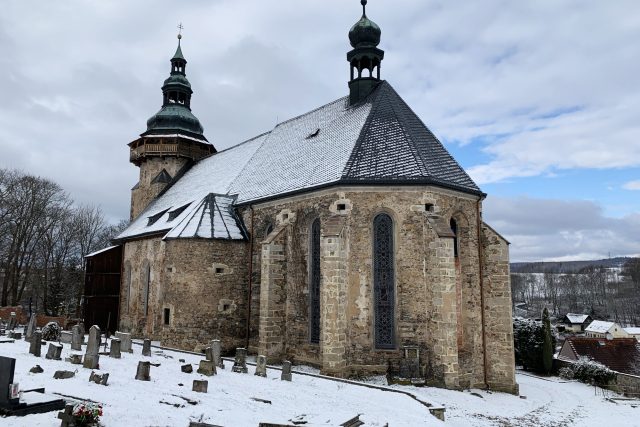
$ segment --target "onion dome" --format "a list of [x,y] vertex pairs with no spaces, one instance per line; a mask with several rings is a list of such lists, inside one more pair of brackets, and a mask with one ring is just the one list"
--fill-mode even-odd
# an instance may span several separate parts
[[352,47],[375,47],[379,45],[381,37],[381,28],[367,17],[365,8],[368,0],[362,0],[361,3],[363,7],[363,14],[360,20],[355,24],[353,26],[349,32],[349,38]]

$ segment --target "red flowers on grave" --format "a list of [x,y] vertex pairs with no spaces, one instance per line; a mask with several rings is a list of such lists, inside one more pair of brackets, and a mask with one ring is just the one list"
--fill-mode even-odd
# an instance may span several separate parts
[[98,425],[99,417],[103,415],[103,411],[101,405],[97,403],[89,402],[85,401],[77,404],[73,407],[72,415],[74,418],[74,424],[77,426],[87,426]]

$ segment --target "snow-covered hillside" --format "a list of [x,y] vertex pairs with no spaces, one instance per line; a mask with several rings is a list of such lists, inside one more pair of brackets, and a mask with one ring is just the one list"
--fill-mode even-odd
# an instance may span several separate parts
[[[67,362],[49,360],[28,355],[28,344],[23,341],[0,344],[0,355],[16,358],[16,380],[23,390],[45,386],[47,392],[94,400],[104,405],[103,426],[187,426],[190,419],[225,426],[257,426],[259,422],[266,422],[290,424],[294,421],[307,421],[306,426],[337,426],[359,413],[366,426],[446,426],[640,426],[640,401],[615,403],[595,394],[593,388],[579,383],[540,379],[522,374],[518,375],[521,391],[526,399],[506,394],[480,391],[460,392],[439,389],[392,386],[396,389],[412,392],[422,400],[445,405],[447,409],[445,424],[433,417],[423,405],[408,396],[319,378],[293,374],[293,382],[280,381],[280,371],[269,369],[267,379],[253,376],[253,367],[249,367],[249,374],[232,373],[230,363],[214,377],[181,373],[179,358],[194,364],[194,372],[200,359],[197,355],[155,350],[151,358],[141,356],[139,347],[134,348],[135,354],[123,354],[123,359],[100,358],[101,370],[110,374],[108,387],[88,382],[91,371]],[[60,426],[53,412],[17,418],[0,418],[0,426]],[[138,360],[148,360],[161,366],[151,368],[151,382],[134,381]],[[209,379],[208,394],[191,392],[192,379]],[[53,372],[64,369],[78,371],[73,379],[53,380]],[[45,373],[33,374],[28,370],[38,363]],[[65,345],[63,358],[69,354],[69,347]],[[270,400],[271,404],[251,399]],[[189,404],[186,399],[197,401],[195,405]],[[383,382],[381,376],[371,382]]]

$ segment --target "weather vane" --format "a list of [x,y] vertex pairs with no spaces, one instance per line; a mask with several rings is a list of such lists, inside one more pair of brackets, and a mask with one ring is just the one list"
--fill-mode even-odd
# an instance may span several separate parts
[[182,23],[178,23],[180,24],[176,27],[180,30],[179,31],[177,38],[180,40],[182,37],[181,32],[184,27],[183,27]]

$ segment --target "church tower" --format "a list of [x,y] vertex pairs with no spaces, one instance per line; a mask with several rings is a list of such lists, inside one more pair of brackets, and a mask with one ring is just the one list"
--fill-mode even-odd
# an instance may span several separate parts
[[191,111],[190,103],[193,92],[185,72],[187,62],[183,55],[180,42],[182,37],[179,33],[177,50],[171,60],[171,71],[162,88],[163,102],[161,109],[147,121],[147,130],[136,140],[128,144],[130,148],[130,162],[140,168],[139,181],[132,189],[131,200],[131,220],[137,217],[155,197],[159,195],[176,176],[181,174],[197,160],[216,152],[214,146],[208,142],[203,133],[203,127]]
[[353,48],[347,55],[347,59],[350,63],[351,79],[349,83],[350,93],[350,104],[352,105],[362,101],[370,94],[380,81],[380,72],[381,62],[384,57],[384,51],[378,48],[381,36],[381,31],[378,25],[369,19],[366,15],[366,10],[367,0],[361,0],[363,10],[363,14],[360,20],[353,26],[349,32],[350,43]]

